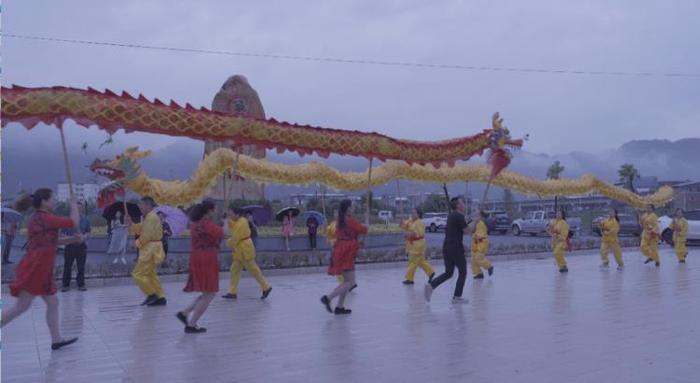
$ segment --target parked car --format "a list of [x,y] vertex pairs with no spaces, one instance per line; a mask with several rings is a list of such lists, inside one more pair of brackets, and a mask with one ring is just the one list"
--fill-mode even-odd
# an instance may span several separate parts
[[[619,235],[629,235],[640,236],[642,229],[637,216],[628,214],[618,214],[620,228]],[[592,222],[592,232],[598,236],[602,236],[600,227],[600,223],[609,217],[607,215],[595,218]]]
[[378,212],[378,218],[382,220],[387,221],[391,220],[393,217],[393,215],[391,211],[385,210],[383,210]]
[[[514,220],[512,223],[513,234],[518,236],[522,233],[527,233],[533,236],[540,234],[547,234],[547,228],[555,216],[554,212],[537,211],[527,212],[527,215],[523,218]],[[580,218],[574,217],[568,217],[567,222],[570,228],[570,235],[574,235],[580,231],[581,222]]]
[[[688,222],[688,235],[687,242],[700,242],[700,209],[698,210],[689,210],[684,213],[685,217]],[[673,219],[671,216],[661,216],[659,219],[659,227],[661,231],[661,237],[663,241],[672,246],[673,246],[673,232],[670,226]]]
[[502,211],[485,211],[486,216],[485,221],[489,234],[496,232],[502,234],[506,234],[511,227],[511,221],[506,212]]
[[444,230],[446,226],[447,222],[447,218],[448,214],[446,213],[424,213],[422,220],[426,228],[426,231],[432,232],[436,232],[439,230]]

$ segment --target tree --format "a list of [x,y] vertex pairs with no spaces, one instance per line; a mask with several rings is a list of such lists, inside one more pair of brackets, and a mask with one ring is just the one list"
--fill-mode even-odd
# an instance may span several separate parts
[[[561,165],[559,160],[557,160],[548,168],[546,176],[549,180],[556,180],[560,179],[561,174],[565,168]],[[558,200],[558,196],[555,195],[554,200],[554,211],[557,211]]]
[[448,204],[444,196],[436,194],[432,194],[427,196],[426,200],[419,206],[423,212],[443,212],[448,210]]
[[510,219],[513,219],[515,211],[514,201],[514,197],[513,194],[510,189],[504,189],[503,194],[503,198],[504,206],[506,213]]
[[623,183],[630,191],[635,192],[634,185],[634,180],[639,178],[640,174],[633,164],[627,163],[622,165],[618,171],[619,181]]

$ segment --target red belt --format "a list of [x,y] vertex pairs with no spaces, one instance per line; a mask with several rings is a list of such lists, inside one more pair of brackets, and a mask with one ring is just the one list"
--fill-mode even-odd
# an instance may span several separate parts
[[411,242],[418,241],[424,239],[424,236],[419,236],[415,237],[412,237],[408,239],[410,243]]

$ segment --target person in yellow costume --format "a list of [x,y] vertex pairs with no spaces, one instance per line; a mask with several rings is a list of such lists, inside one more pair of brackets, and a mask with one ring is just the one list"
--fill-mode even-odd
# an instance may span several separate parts
[[609,261],[608,254],[611,249],[617,264],[617,269],[621,271],[624,266],[624,262],[622,257],[622,253],[618,238],[618,234],[620,229],[618,213],[616,209],[610,209],[608,218],[600,222],[600,228],[602,237],[601,244],[601,259],[602,263],[600,267],[605,268],[609,267]]
[[678,208],[675,212],[675,216],[671,224],[671,227],[673,231],[673,241],[674,245],[675,253],[678,259],[679,263],[686,263],[686,259],[688,251],[687,250],[686,244],[688,232],[688,223],[684,216],[682,209]]
[[485,212],[481,211],[476,216],[474,230],[471,237],[471,268],[474,275],[474,279],[483,279],[484,277],[482,270],[487,270],[489,276],[493,275],[494,268],[491,263],[486,257],[489,247],[488,229],[484,221],[486,217]]
[[654,212],[654,206],[650,204],[646,213],[641,216],[640,223],[643,229],[640,244],[640,248],[643,254],[647,259],[643,262],[646,264],[654,261],[656,267],[660,267],[660,259],[658,253],[659,225],[657,216]]
[[413,208],[410,219],[401,223],[401,228],[405,231],[406,244],[406,248],[409,258],[409,262],[406,273],[405,279],[402,283],[406,285],[414,285],[414,280],[415,272],[418,267],[422,269],[431,281],[435,274],[431,266],[425,256],[426,249],[425,232],[425,225],[422,220],[423,214],[419,208]]
[[163,234],[161,221],[154,209],[157,205],[151,197],[145,196],[139,201],[139,207],[144,217],[143,222],[136,224],[132,224],[129,214],[125,214],[126,222],[130,225],[129,230],[130,234],[139,236],[134,243],[139,251],[138,259],[131,275],[134,280],[146,297],[141,305],[154,306],[162,306],[167,304],[157,273],[158,266],[164,261],[165,257],[162,241]]
[[558,211],[555,219],[549,224],[548,231],[552,238],[552,245],[553,255],[556,261],[560,273],[564,273],[568,272],[567,262],[565,258],[565,253],[568,247],[569,231],[569,226],[566,220],[566,214],[563,208]]
[[[337,211],[334,211],[333,216],[334,220],[327,225],[326,232],[326,237],[329,244],[331,250],[332,250],[336,241],[337,226]],[[338,283],[343,283],[344,279],[342,273],[336,276]],[[356,283],[350,288],[349,293],[357,287]]]
[[265,278],[255,260],[256,254],[255,248],[252,241],[250,228],[243,209],[236,207],[230,207],[229,212],[231,217],[228,221],[228,230],[231,236],[226,243],[228,247],[232,249],[233,253],[233,260],[230,271],[230,280],[228,293],[222,296],[225,299],[237,299],[237,289],[243,267],[253,276],[260,286],[262,293],[261,299],[266,299],[271,292],[272,288]]

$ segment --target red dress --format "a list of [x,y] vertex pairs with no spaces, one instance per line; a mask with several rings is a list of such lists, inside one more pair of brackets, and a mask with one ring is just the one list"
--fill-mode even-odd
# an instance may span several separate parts
[[219,263],[218,256],[220,248],[220,243],[224,234],[222,228],[209,219],[203,219],[198,222],[190,224],[191,240],[191,244],[192,248],[191,252],[189,274],[187,284],[183,290],[186,292],[219,292]]
[[333,248],[331,263],[328,269],[329,275],[339,275],[346,271],[350,271],[355,269],[355,259],[360,246],[358,239],[359,235],[368,233],[367,227],[361,224],[352,217],[347,217],[344,228],[337,228],[336,237],[336,241]]
[[51,295],[56,294],[56,287],[54,279],[54,262],[60,229],[74,228],[74,222],[69,218],[60,217],[43,211],[38,211],[29,218],[27,226],[28,235],[27,250],[25,255],[15,270],[15,278],[9,287],[11,295],[17,297],[22,290],[36,296]]

